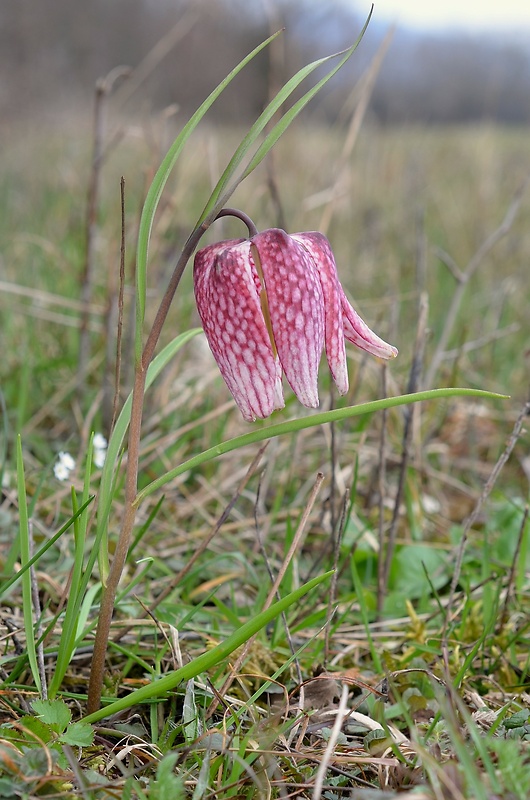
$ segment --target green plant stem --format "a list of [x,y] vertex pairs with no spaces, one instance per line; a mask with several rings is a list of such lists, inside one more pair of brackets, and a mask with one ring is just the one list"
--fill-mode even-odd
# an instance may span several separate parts
[[212,219],[206,220],[194,230],[186,242],[159,307],[141,355],[136,365],[132,399],[128,441],[124,510],[121,527],[106,584],[103,590],[95,637],[88,692],[87,710],[90,715],[100,708],[106,656],[112,618],[118,587],[129,549],[137,508],[138,476],[142,420],[147,371],[153,357],[165,321],[175,294],[187,264],[193,252],[212,221],[222,216],[232,215],[240,219],[248,226],[251,236],[256,229],[245,214],[235,209],[226,208],[212,215]]

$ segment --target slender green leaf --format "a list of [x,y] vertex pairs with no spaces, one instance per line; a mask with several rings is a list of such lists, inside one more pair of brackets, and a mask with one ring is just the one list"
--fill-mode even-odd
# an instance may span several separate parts
[[354,53],[362,39],[369,23],[372,13],[370,9],[370,13],[356,42],[349,48],[342,53],[338,53],[331,57],[337,57],[343,54],[342,58],[337,65],[333,68],[313,87],[289,109],[268,134],[258,149],[241,177],[231,189],[231,191],[256,168],[296,117],[310,101],[320,90],[342,67]]
[[214,89],[189,120],[171,146],[160,166],[151,184],[143,207],[139,230],[137,253],[137,330],[136,355],[138,359],[141,351],[141,334],[145,313],[146,279],[149,241],[155,214],[162,192],[170,174],[188,138],[214,102],[237,75],[254,57],[279,35],[279,31],[271,36],[258,46],[236,66],[220,84]]
[[[212,193],[197,223],[197,228],[205,220],[210,217],[214,217],[244,177],[247,177],[262,159],[300,111],[329,79],[338,71],[354,52],[363,37],[372,12],[369,16],[358,39],[351,48],[316,60],[300,69],[278,92],[252,126],[237,148]],[[247,152],[276,113],[299,85],[315,70],[330,60],[337,58],[344,55],[339,64],[324,77],[293,106],[274,127],[256,153],[241,177],[232,185],[231,189],[223,194],[225,189]],[[222,202],[218,202],[222,194]],[[274,130],[278,135],[273,136]]]
[[38,562],[47,551],[72,525],[77,517],[83,513],[83,512],[93,500],[95,496],[91,496],[65,524],[33,555],[25,565],[21,566],[20,570],[2,585],[0,587],[0,597],[2,597],[27,571],[32,565]]
[[218,645],[177,670],[133,692],[129,695],[113,702],[109,705],[85,717],[85,721],[93,723],[149,699],[162,696],[183,682],[195,677],[213,667],[243,644],[290,606],[322,582],[332,576],[332,570],[311,580],[285,597],[277,601],[267,609],[248,621]]
[[[65,613],[54,672],[48,688],[48,695],[52,700],[58,692],[67,669],[75,652],[75,641],[80,609],[84,597],[83,566],[88,518],[86,513],[74,520],[74,562]],[[93,439],[93,433],[90,438],[85,465],[85,479],[83,497],[88,494],[92,463]],[[72,486],[72,506],[74,513],[78,510],[75,490]]]
[[28,658],[35,685],[41,694],[42,688],[36,654],[31,583],[31,574],[27,566],[30,560],[30,534],[25,481],[21,436],[20,433],[17,437],[17,472],[19,515],[19,527],[20,559],[22,568],[26,567],[22,580],[23,617],[26,639],[26,646]]
[[403,405],[446,397],[463,396],[480,397],[494,399],[507,399],[507,396],[480,390],[461,388],[443,388],[386,398],[357,405],[320,413],[257,429],[214,446],[189,459],[152,482],[139,493],[136,501],[138,505],[148,496],[176,477],[193,468],[227,453],[242,447],[296,431],[353,417]]
[[[106,559],[106,548],[101,548],[101,542],[106,531],[113,497],[116,466],[129,424],[132,402],[132,393],[130,393],[125,402],[117,420],[109,441],[104,465],[101,476],[98,503],[98,518],[95,549],[104,549]],[[150,387],[160,373],[184,344],[185,344],[202,331],[199,327],[184,332],[168,343],[154,359],[149,366],[146,378],[146,390]],[[108,569],[108,562],[107,569],[103,569],[103,577]],[[104,559],[100,558],[100,562]]]

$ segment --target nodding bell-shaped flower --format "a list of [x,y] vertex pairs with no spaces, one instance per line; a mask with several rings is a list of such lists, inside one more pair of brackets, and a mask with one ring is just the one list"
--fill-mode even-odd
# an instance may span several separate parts
[[282,380],[283,373],[300,402],[307,407],[318,408],[317,373],[324,345],[331,373],[340,393],[346,394],[348,386],[345,339],[373,355],[386,359],[395,357],[398,350],[374,334],[349,303],[339,281],[335,262],[328,239],[317,231],[290,235],[279,229],[269,229],[245,239],[227,240],[205,247],[196,253],[194,265],[194,285],[198,310],[208,342],[223,377],[245,420],[268,417],[274,410],[284,407]]

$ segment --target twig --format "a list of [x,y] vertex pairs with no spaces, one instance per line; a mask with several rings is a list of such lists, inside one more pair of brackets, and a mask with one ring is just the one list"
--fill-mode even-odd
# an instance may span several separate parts
[[524,420],[530,413],[530,402],[526,402],[516,421],[511,435],[503,452],[496,463],[472,512],[468,518],[464,527],[460,544],[457,552],[456,561],[453,574],[446,611],[442,637],[442,641],[447,646],[447,630],[452,613],[454,598],[461,571],[462,563],[469,532],[477,520],[484,504],[495,484],[499,475],[510,456],[520,435]]
[[95,244],[97,229],[97,216],[100,184],[101,156],[103,147],[104,129],[104,99],[107,89],[106,79],[101,79],[96,82],[94,109],[93,132],[93,151],[90,177],[89,181],[85,229],[85,257],[81,282],[80,299],[83,305],[81,316],[81,326],[79,340],[78,367],[78,392],[81,397],[83,392],[87,373],[87,366],[90,356],[89,309],[91,301],[94,266]]
[[[392,518],[389,531],[384,563],[383,580],[383,591],[385,590],[388,582],[395,544],[397,529],[397,523],[399,518],[401,502],[403,495],[412,434],[413,408],[406,408],[404,412],[404,425],[402,455],[400,467],[399,477]],[[410,371],[407,392],[411,393],[416,391],[420,380],[425,344],[425,334],[428,312],[428,301],[426,293],[422,293],[420,297],[418,324],[413,358]]]
[[114,427],[117,416],[120,396],[122,354],[122,340],[123,330],[124,308],[125,278],[125,181],[122,175],[120,182],[121,233],[120,258],[119,278],[118,309],[116,348],[114,395],[112,411],[112,416],[109,428],[109,438]]
[[86,800],[90,800],[93,796],[92,792],[87,789],[87,780],[86,780],[82,769],[72,749],[69,745],[62,745],[63,753],[68,763],[77,784],[77,788],[81,795]]
[[[379,446],[378,472],[379,494],[379,513],[378,542],[379,550],[377,580],[377,610],[378,618],[381,618],[385,591],[384,526],[384,503],[386,487],[386,437],[387,409],[384,409],[381,415],[381,426]],[[387,397],[387,365],[385,361],[382,366],[381,375],[381,397]]]
[[324,668],[327,669],[330,651],[331,627],[331,622],[336,610],[335,608],[338,578],[338,566],[343,533],[346,519],[346,514],[350,492],[346,491],[343,497],[340,513],[339,523],[337,529],[332,529],[333,563],[333,574],[331,580],[325,629],[324,656]]
[[450,305],[445,317],[445,324],[429,367],[426,374],[425,383],[428,386],[432,385],[433,381],[443,359],[451,335],[454,327],[467,284],[471,279],[486,256],[502,238],[509,233],[518,213],[527,187],[530,180],[529,175],[519,188],[502,222],[496,230],[491,233],[477,250],[463,271],[460,271],[453,259],[443,253],[442,262],[448,267],[457,281],[457,285],[452,297]]
[[346,166],[354,147],[364,119],[377,77],[394,34],[394,29],[390,29],[383,40],[372,60],[360,83],[360,96],[356,107],[351,119],[348,131],[339,160],[336,165],[336,177],[331,190],[331,195],[322,215],[318,228],[321,233],[326,234],[329,228],[337,200],[341,193],[340,188],[346,174],[347,176]]
[[514,585],[517,566],[522,543],[525,530],[529,515],[529,506],[528,503],[525,507],[520,527],[517,541],[512,561],[506,589],[506,594],[503,609],[500,615],[499,628],[503,629],[508,617],[508,608]]
[[322,756],[315,780],[312,796],[312,800],[320,800],[327,770],[335,749],[342,727],[345,718],[349,716],[350,712],[347,706],[349,688],[347,684],[343,684],[340,701],[337,710],[337,715],[332,728],[326,748]]
[[128,437],[128,454],[125,481],[125,492],[124,509],[121,526],[113,558],[102,594],[96,631],[88,691],[87,713],[91,714],[99,709],[101,702],[101,691],[103,684],[105,662],[112,618],[117,591],[129,549],[138,503],[138,478],[140,454],[141,435],[145,390],[148,368],[151,362],[173,299],[189,260],[200,240],[213,221],[222,216],[232,215],[242,220],[247,226],[251,236],[255,234],[255,226],[243,212],[228,207],[218,212],[214,212],[197,228],[190,235],[183,248],[160,304],[140,357],[135,367]]
[[[259,495],[259,487],[254,508],[254,518],[256,535],[262,556],[268,572],[271,583],[274,583],[274,574],[260,530],[258,519]],[[299,660],[296,656],[296,650],[291,635],[287,619],[286,613],[282,612],[281,616],[289,646],[291,652],[294,657],[294,663],[297,675],[297,681],[301,686],[303,683],[303,677]],[[301,706],[300,711],[303,707],[303,691],[302,689],[300,701]],[[281,598],[278,590],[276,593],[277,600]]]
[[189,33],[198,20],[199,16],[196,9],[190,6],[177,21],[156,43],[137,66],[133,70],[129,70],[128,80],[114,94],[114,105],[119,111],[130,98],[148,78],[154,70],[176,45],[180,41]]
[[466,342],[457,348],[443,352],[442,355],[443,360],[449,360],[457,358],[464,353],[468,353],[481,348],[490,343],[510,335],[519,331],[521,327],[519,323],[514,323],[504,328],[494,330],[475,340]]

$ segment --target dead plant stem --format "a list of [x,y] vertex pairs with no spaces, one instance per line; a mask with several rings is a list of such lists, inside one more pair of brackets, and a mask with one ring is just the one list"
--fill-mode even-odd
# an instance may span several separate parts
[[[413,425],[412,427],[414,408],[406,408],[404,412],[405,419],[403,437],[403,448],[397,489],[392,518],[388,535],[382,579],[382,591],[386,593],[397,534],[397,524],[399,519],[401,503],[404,491],[407,468],[412,437]],[[415,392],[420,382],[423,360],[428,312],[428,299],[426,293],[422,293],[419,302],[419,314],[416,338],[413,359],[410,371],[407,391],[411,393]]]

